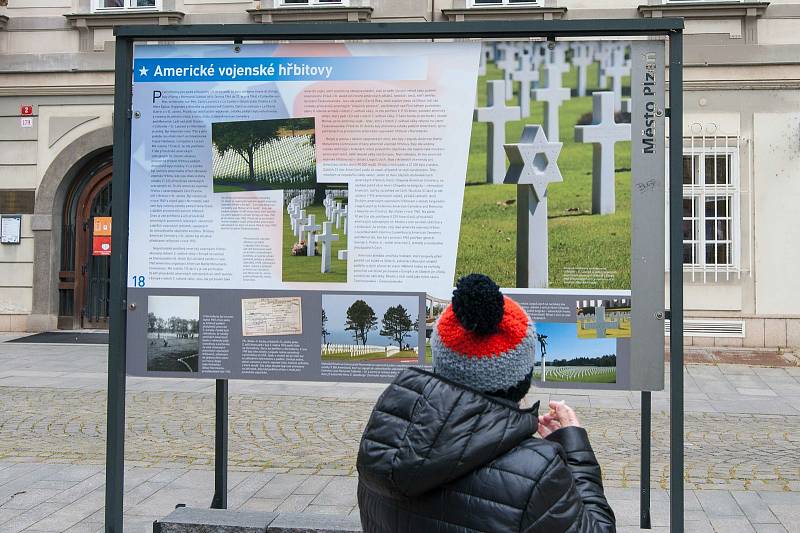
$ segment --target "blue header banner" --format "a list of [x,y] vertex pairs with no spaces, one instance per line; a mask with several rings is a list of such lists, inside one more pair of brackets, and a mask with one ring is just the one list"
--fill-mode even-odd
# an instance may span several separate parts
[[401,80],[425,80],[427,73],[427,59],[419,57],[375,57],[351,57],[247,57],[225,58],[137,58],[134,63],[134,82],[227,82],[268,81]]

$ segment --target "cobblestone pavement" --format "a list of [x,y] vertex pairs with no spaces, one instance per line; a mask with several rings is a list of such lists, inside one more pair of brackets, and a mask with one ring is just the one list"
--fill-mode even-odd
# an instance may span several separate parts
[[[0,533],[45,532],[94,533],[102,529],[104,497],[105,410],[105,347],[0,346]],[[688,365],[685,372],[686,432],[686,532],[800,532],[800,369],[755,367],[740,365]],[[353,464],[361,430],[382,387],[374,385],[255,382],[231,382],[229,508],[249,510],[347,514],[357,513]],[[128,378],[125,498],[125,532],[152,531],[152,521],[167,515],[177,503],[207,507],[213,491],[213,382],[205,380],[165,380]],[[620,533],[638,531],[639,393],[605,391],[535,390],[532,400],[564,399],[577,408],[603,466],[608,497],[617,514]],[[654,531],[668,530],[668,398],[665,392],[653,393],[653,475],[652,512]]]
[[[265,470],[309,474],[355,475],[353,464],[362,430],[371,410],[373,401],[299,396],[247,396],[230,397],[230,466],[232,470]],[[713,488],[800,491],[800,415],[689,413],[685,417],[687,481],[692,488]],[[0,404],[14,407],[0,412],[0,459],[102,464],[105,450],[105,391],[62,389],[1,387]],[[214,398],[212,394],[159,391],[137,391],[128,394],[126,458],[129,464],[145,466],[180,466],[208,468],[213,462]],[[634,410],[582,407],[578,409],[604,469],[606,484],[617,487],[634,487],[639,478],[639,412]],[[663,489],[668,487],[668,414],[659,411],[653,417],[653,478]]]

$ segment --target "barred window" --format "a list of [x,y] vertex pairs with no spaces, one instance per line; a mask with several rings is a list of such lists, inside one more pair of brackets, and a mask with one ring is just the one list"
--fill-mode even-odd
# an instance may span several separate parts
[[685,272],[701,275],[704,282],[708,274],[713,274],[715,282],[720,274],[729,274],[741,271],[740,196],[739,144],[737,137],[714,136],[697,138],[693,137],[684,139],[682,178],[682,238],[683,242],[682,255]]
[[474,7],[498,6],[521,5],[538,5],[540,0],[471,0],[471,6]]
[[336,5],[347,5],[349,0],[281,0],[280,3],[281,6],[313,6]]
[[157,10],[161,9],[161,0],[93,0],[93,11],[113,11],[136,10]]

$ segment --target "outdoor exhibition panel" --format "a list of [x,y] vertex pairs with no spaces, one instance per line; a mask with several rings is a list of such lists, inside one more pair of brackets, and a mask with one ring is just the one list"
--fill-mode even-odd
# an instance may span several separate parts
[[[109,426],[106,530],[120,532],[125,375],[217,379],[217,492],[214,505],[225,507],[227,379],[388,382],[406,366],[432,367],[430,336],[459,276],[475,272],[490,275],[525,309],[536,327],[533,386],[642,391],[643,498],[642,525],[648,525],[649,445],[649,392],[664,389],[664,269],[681,270],[680,152],[681,22],[667,19],[642,21],[352,24],[117,28],[115,117],[115,183],[112,267],[113,300],[109,374]],[[682,347],[680,335],[672,336],[672,473],[682,472]],[[671,330],[682,332],[680,281],[671,280]],[[672,168],[670,199],[670,248],[665,246],[666,169]],[[682,530],[683,501],[672,501],[672,529]],[[673,474],[672,490],[680,495],[683,481]],[[666,79],[670,79],[670,106],[665,101]]]
[[529,287],[507,292],[527,309],[537,329],[535,382],[570,386],[649,390],[663,389],[663,274],[658,267],[664,264],[664,41],[530,40],[408,43],[138,45],[134,46],[128,256],[127,369],[133,375],[228,378],[390,381],[404,365],[431,365],[430,331],[449,299],[454,278],[473,271],[488,274],[506,287]]

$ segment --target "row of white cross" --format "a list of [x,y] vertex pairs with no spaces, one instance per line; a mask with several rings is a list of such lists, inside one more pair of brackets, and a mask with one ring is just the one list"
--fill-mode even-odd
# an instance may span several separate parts
[[[287,206],[292,232],[299,242],[303,241],[303,236],[306,235],[306,253],[308,257],[316,256],[316,242],[321,243],[321,273],[328,273],[331,269],[331,259],[332,243],[339,240],[339,235],[333,233],[333,224],[338,229],[342,229],[346,236],[347,228],[348,208],[346,204],[334,200],[334,195],[333,191],[327,191],[323,203],[328,220],[317,224],[315,214],[307,213],[306,209],[313,201],[313,191],[309,194],[299,194],[291,198]],[[338,260],[347,260],[347,250],[340,250],[338,254]]]
[[[505,89],[506,100],[513,98],[512,80],[523,83],[520,92],[521,105],[524,113],[527,106],[522,102],[530,97],[529,88],[536,88],[539,81],[539,69],[544,65],[545,69],[550,71],[550,78],[560,86],[561,75],[569,71],[571,65],[576,66],[578,79],[577,90],[578,96],[587,96],[587,73],[590,66],[595,62],[599,63],[598,89],[605,89],[608,83],[608,78],[612,79],[611,90],[616,94],[616,109],[620,111],[622,78],[630,73],[631,62],[625,58],[628,43],[613,41],[587,42],[559,42],[547,43],[541,42],[502,42],[484,43],[479,70],[479,75],[485,75],[487,61],[493,61],[504,73],[504,80],[508,83]],[[568,50],[573,52],[568,60]]]
[[[593,98],[592,125],[575,125],[575,141],[585,143],[590,143],[594,145],[593,159],[592,214],[609,214],[615,212],[615,195],[614,178],[615,174],[614,155],[616,142],[631,140],[631,125],[627,123],[616,123],[613,105],[613,92],[594,92]],[[503,80],[493,80],[488,82],[488,107],[476,109],[475,120],[488,123],[487,183],[505,183],[505,160],[503,152],[505,143],[505,122],[520,119],[519,107],[506,106],[505,101],[496,97],[502,93]],[[545,147],[558,147],[557,156],[562,144],[558,142],[558,136],[548,131],[548,118],[546,113],[544,131],[538,135],[537,153],[542,152]],[[545,161],[539,158],[539,166],[531,169],[541,179],[548,176],[547,170],[551,165],[555,167],[556,160],[550,157]],[[561,181],[559,173],[556,181]],[[532,143],[534,137],[529,135]]]
[[[523,130],[519,143],[505,144],[505,123],[508,119],[519,120],[519,107],[509,108],[502,99],[504,80],[489,81],[489,107],[476,110],[476,119],[489,122],[489,148],[487,152],[487,181],[494,183],[511,183],[528,186],[526,226],[528,235],[527,248],[528,260],[527,287],[547,287],[549,283],[549,247],[547,209],[547,190],[550,183],[564,181],[556,162],[563,143],[548,139],[549,135],[538,125],[527,125]],[[592,180],[592,214],[609,214],[615,212],[615,185],[614,148],[616,142],[631,140],[631,124],[616,124],[614,114],[614,93],[602,91],[593,93],[592,124],[575,126],[575,141],[594,144]],[[510,164],[504,176],[504,160],[500,148],[504,149]],[[487,110],[492,114],[487,118]]]
[[[314,148],[310,141],[310,135],[284,137],[273,139],[256,150],[253,155],[253,165],[256,180],[283,184],[302,183],[313,181],[316,163],[315,159]],[[231,150],[222,155],[214,148],[213,153],[213,167],[215,179],[219,180],[240,181],[246,181],[250,179],[248,163],[237,153]]]

